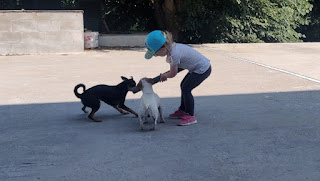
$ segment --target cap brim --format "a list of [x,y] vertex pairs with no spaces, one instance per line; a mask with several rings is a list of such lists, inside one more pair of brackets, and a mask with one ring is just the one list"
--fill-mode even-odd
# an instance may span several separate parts
[[154,53],[148,50],[145,55],[145,59],[151,59],[154,55]]

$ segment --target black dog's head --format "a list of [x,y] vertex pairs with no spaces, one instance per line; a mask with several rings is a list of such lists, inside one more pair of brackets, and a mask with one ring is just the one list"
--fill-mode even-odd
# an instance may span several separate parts
[[125,82],[128,87],[128,90],[130,90],[134,87],[136,86],[136,82],[134,81],[132,75],[130,79],[127,78],[123,76],[121,76],[122,80]]

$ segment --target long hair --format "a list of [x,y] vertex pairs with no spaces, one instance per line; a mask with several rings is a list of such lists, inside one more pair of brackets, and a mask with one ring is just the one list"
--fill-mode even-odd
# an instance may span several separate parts
[[174,42],[173,39],[173,37],[171,33],[167,31],[164,31],[164,32],[166,36],[166,40],[164,44],[166,48],[170,51],[172,50],[172,46]]
[[[173,37],[171,33],[167,31],[162,32],[166,35],[166,40],[164,44],[164,45],[166,48],[169,54],[170,52],[171,54],[172,49],[174,45]],[[167,56],[166,62],[168,63],[172,63],[172,58],[171,56]]]

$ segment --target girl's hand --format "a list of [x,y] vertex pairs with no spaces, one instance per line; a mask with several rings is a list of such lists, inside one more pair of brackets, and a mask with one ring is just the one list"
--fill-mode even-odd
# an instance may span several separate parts
[[167,78],[165,74],[161,74],[160,77],[160,81],[163,82],[167,80]]

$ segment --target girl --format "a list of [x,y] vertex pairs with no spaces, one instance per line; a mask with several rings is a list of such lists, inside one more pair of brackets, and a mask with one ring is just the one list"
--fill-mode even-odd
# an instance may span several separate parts
[[155,30],[148,34],[145,40],[145,44],[148,50],[145,55],[145,59],[149,59],[153,56],[159,56],[163,57],[166,56],[166,62],[170,64],[170,70],[162,74],[161,75],[160,80],[161,82],[165,81],[169,78],[175,77],[180,69],[186,69],[189,71],[182,81],[180,85],[181,89],[181,103],[179,109],[172,114],[170,114],[169,118],[177,118],[181,119],[177,125],[183,126],[195,124],[197,123],[196,117],[194,115],[194,99],[191,91],[202,83],[211,73],[211,68],[210,61],[204,56],[194,49],[189,46],[182,44],[173,42],[171,33],[167,32],[163,32],[159,30]]

